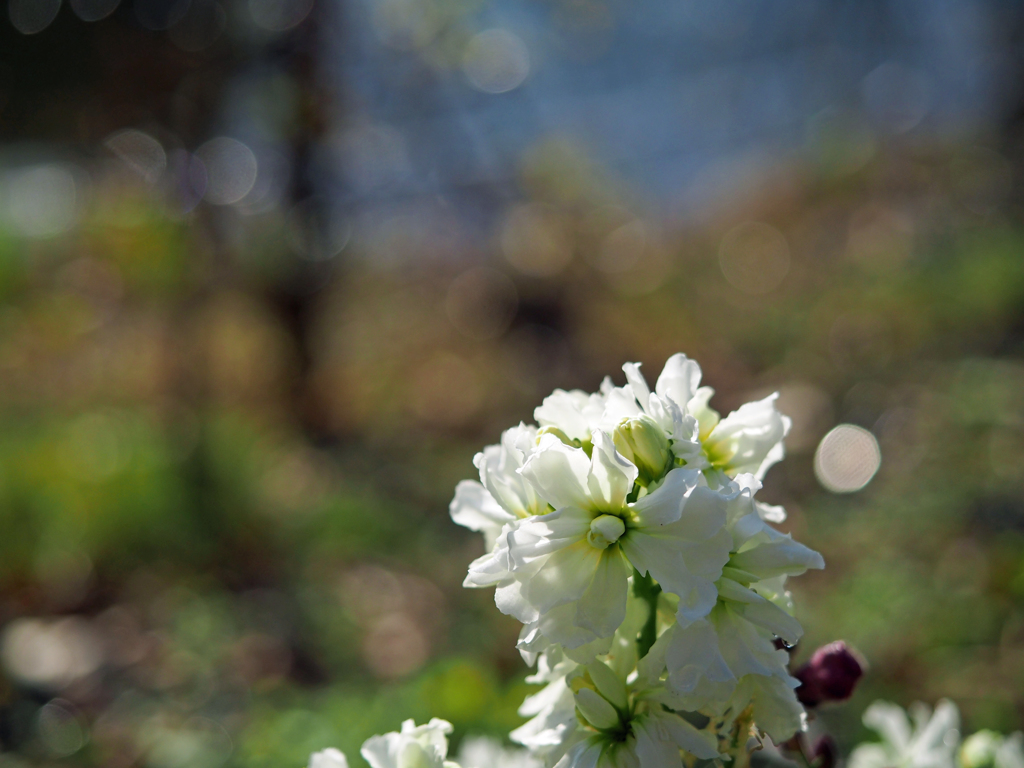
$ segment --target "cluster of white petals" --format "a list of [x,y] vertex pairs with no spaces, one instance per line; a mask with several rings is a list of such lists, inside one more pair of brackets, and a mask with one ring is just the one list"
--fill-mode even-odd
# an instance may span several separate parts
[[907,713],[898,705],[878,700],[868,707],[863,716],[863,723],[881,736],[882,742],[862,744],[854,749],[847,762],[849,768],[1024,768],[1024,735],[1018,732],[1006,737],[992,731],[982,730],[961,741],[959,711],[951,701],[945,699],[938,702],[934,710],[920,702],[913,704]]
[[[435,718],[428,723],[418,726],[410,719],[402,723],[401,730],[371,737],[362,745],[360,753],[371,768],[461,768],[457,763],[447,760],[448,738],[453,726],[446,721]],[[308,768],[348,768],[348,763],[344,754],[337,749],[329,748],[312,754],[308,762]]]
[[784,740],[804,727],[805,714],[793,691],[799,683],[788,673],[786,650],[803,634],[784,584],[787,578],[824,565],[821,556],[771,526],[785,519],[785,511],[755,499],[766,471],[784,456],[783,441],[791,422],[775,408],[776,395],[745,405],[723,418],[709,406],[713,390],[700,386],[701,372],[697,363],[678,353],[668,360],[652,391],[636,363],[625,364],[625,386],[606,379],[597,393],[555,390],[534,413],[537,424],[513,427],[474,458],[481,480],[460,482],[450,508],[453,521],[484,534],[486,553],[470,565],[466,587],[494,587],[497,608],[523,623],[518,649],[538,671],[529,680],[546,686],[525,701],[519,713],[531,719],[511,736],[544,765],[562,768],[664,768],[683,765],[684,754],[704,759],[723,757],[752,735]]

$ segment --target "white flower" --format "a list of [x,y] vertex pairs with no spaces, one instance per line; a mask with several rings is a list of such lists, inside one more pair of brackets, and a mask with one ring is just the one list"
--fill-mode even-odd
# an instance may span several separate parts
[[539,501],[532,487],[522,479],[518,472],[535,443],[537,431],[534,427],[521,424],[502,433],[499,444],[488,446],[473,458],[480,475],[480,482],[465,480],[459,483],[449,509],[452,520],[458,524],[484,534],[486,550],[491,551],[503,526],[516,520],[548,511],[546,503]]
[[[699,485],[699,472],[682,468],[671,471],[653,492],[628,503],[638,471],[617,452],[605,432],[594,432],[591,458],[581,449],[568,446],[552,435],[542,435],[538,449],[530,455],[520,472],[556,511],[511,525],[505,534],[510,579],[504,578],[499,564],[492,569],[498,608],[528,624],[539,622],[540,631],[550,641],[572,648],[613,634],[624,620],[630,566],[656,579],[664,589],[680,597],[680,610],[694,618],[704,615],[714,606],[717,595],[714,584],[727,560],[732,538],[725,529],[725,497]],[[472,569],[467,582],[480,584]]]
[[543,401],[541,406],[535,409],[534,416],[541,428],[557,435],[560,433],[566,437],[568,442],[578,441],[577,447],[590,442],[593,431],[602,427],[608,393],[614,389],[610,379],[606,378],[602,383],[600,393],[589,394],[579,390],[568,391],[557,389]]
[[327,749],[311,754],[308,763],[308,768],[348,768],[347,760],[344,754],[337,749],[333,748],[327,748]]
[[412,719],[404,721],[400,732],[391,732],[383,735],[373,736],[362,745],[360,753],[372,768],[458,768],[457,764],[446,760],[448,743],[447,736],[452,730],[451,724],[443,720],[435,718],[428,723],[417,727]]
[[541,768],[541,764],[525,750],[519,749],[514,750],[505,748],[497,740],[484,736],[478,737],[467,737],[461,744],[458,762],[464,768]]
[[1017,732],[1007,737],[989,730],[982,730],[965,739],[959,753],[961,765],[965,768],[1024,768],[1024,734]]
[[791,426],[791,420],[779,413],[775,405],[778,394],[773,394],[761,400],[745,404],[724,419],[707,405],[714,390],[703,386],[688,405],[688,410],[699,422],[699,439],[710,466],[705,472],[710,485],[725,484],[728,479],[743,473],[751,473],[761,480],[769,468],[785,456],[783,441]]
[[656,383],[653,394],[640,370],[640,363],[627,363],[623,367],[627,380],[627,388],[645,413],[661,426],[672,443],[673,452],[681,464],[693,469],[706,469],[709,465],[699,440],[699,424],[694,415],[689,412],[688,405],[696,394],[702,371],[698,364],[681,353],[677,353],[668,359]]
[[[729,486],[727,527],[732,537],[731,555],[716,585],[719,599],[706,617],[694,620],[681,611],[676,622],[658,640],[645,664],[659,663],[663,653],[668,685],[686,708],[710,711],[742,711],[752,698],[761,715],[758,725],[777,739],[785,739],[801,726],[802,709],[792,690],[800,683],[787,672],[788,654],[774,646],[776,636],[794,645],[802,634],[802,628],[790,613],[790,599],[782,584],[786,577],[825,566],[820,555],[767,525],[758,513],[752,495],[761,485],[753,476],[745,475]],[[774,711],[780,716],[769,724]],[[774,704],[758,706],[757,700]]]
[[514,742],[521,744],[546,765],[553,765],[575,744],[586,736],[579,729],[575,713],[575,698],[564,677],[559,677],[537,693],[526,698],[518,711],[519,716],[531,718],[523,725],[511,732],[510,737]]
[[624,765],[639,768],[682,768],[681,750],[703,759],[719,758],[716,736],[712,732],[699,730],[677,714],[665,708],[664,691],[658,683],[652,687],[649,680],[642,676],[630,676],[632,682],[627,684],[623,676],[599,660],[579,669],[569,677],[571,689],[575,692],[576,711],[582,719],[577,736],[584,736],[569,749],[557,764],[558,768],[619,768]]
[[959,741],[959,715],[956,706],[948,700],[941,700],[932,713],[927,705],[916,703],[910,707],[910,717],[897,705],[877,700],[864,712],[863,719],[864,724],[881,735],[883,740],[879,743],[862,744],[852,752],[848,761],[849,768],[956,768],[955,751]]

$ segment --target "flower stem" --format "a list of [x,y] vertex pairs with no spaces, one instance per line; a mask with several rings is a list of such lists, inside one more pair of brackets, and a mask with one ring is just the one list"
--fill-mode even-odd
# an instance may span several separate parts
[[649,575],[641,575],[634,567],[633,576],[633,590],[634,596],[647,602],[650,610],[644,625],[638,635],[637,641],[638,651],[638,659],[646,656],[657,639],[657,607],[658,597],[662,590],[661,586]]

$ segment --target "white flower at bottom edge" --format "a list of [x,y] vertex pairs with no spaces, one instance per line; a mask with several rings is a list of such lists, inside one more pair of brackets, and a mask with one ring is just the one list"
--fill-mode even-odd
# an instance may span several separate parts
[[631,766],[638,768],[682,768],[680,749],[701,759],[719,758],[717,737],[713,732],[698,729],[675,712],[666,709],[669,698],[663,686],[638,672],[625,677],[610,665],[600,661],[595,661],[569,675],[570,688],[575,691],[577,717],[587,738],[572,748],[558,764],[559,768],[581,768],[593,766],[604,768]]
[[[526,698],[518,714],[533,718],[511,734],[513,740],[528,747],[533,754],[550,766],[559,760],[567,750],[584,738],[586,733],[578,728],[575,699],[566,682],[567,676],[572,674],[579,666],[560,645],[548,645],[545,650],[535,654],[523,652],[524,658],[535,656],[537,671],[525,679],[529,683],[548,683],[543,690]],[[636,635],[647,619],[649,609],[646,602],[638,600],[631,595],[627,605],[626,619],[613,637],[608,639],[602,651],[603,659],[615,675],[624,680],[629,678],[636,666],[637,658]],[[581,663],[594,662],[594,654],[589,654],[589,658],[580,658]],[[575,655],[579,649],[568,653]]]
[[955,752],[959,741],[959,712],[950,700],[940,700],[933,713],[927,705],[916,703],[910,707],[910,718],[898,705],[878,700],[868,707],[863,716],[864,725],[882,735],[882,742],[863,744],[855,748],[848,760],[848,768],[956,768]]
[[327,748],[327,749],[311,754],[308,763],[308,768],[348,768],[348,763],[344,754],[336,748]]
[[485,736],[464,738],[459,750],[458,761],[463,768],[541,768],[541,764],[525,750],[505,748],[498,740]]
[[412,719],[402,722],[401,732],[392,732],[382,735],[373,736],[362,745],[360,753],[372,768],[459,768],[456,763],[446,760],[448,744],[447,736],[452,730],[452,725],[446,721],[434,717],[429,723],[417,727]]
[[541,691],[526,698],[518,711],[519,716],[532,718],[523,725],[511,732],[510,739],[526,747],[532,755],[548,766],[554,765],[575,744],[584,737],[579,728],[575,713],[575,699],[564,678],[560,677],[550,683]]
[[[577,708],[587,708],[588,716],[596,721],[581,729],[584,738],[573,746],[556,764],[556,768],[683,768],[681,750],[702,759],[719,758],[716,736],[711,732],[699,730],[676,713],[664,709],[657,691],[644,691],[636,695],[627,710],[615,706],[590,689],[582,689],[577,697]],[[585,693],[590,695],[585,702],[582,697]]]
[[1019,731],[1005,737],[991,730],[981,730],[965,739],[959,751],[960,765],[964,768],[1024,768],[1024,733]]

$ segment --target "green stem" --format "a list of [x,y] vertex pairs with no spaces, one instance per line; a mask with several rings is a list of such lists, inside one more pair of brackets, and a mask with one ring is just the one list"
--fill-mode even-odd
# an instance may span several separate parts
[[633,592],[635,597],[646,602],[649,607],[649,612],[644,625],[638,635],[637,641],[638,651],[638,658],[642,658],[647,655],[657,638],[657,601],[662,589],[650,575],[642,575],[634,568],[633,575]]

